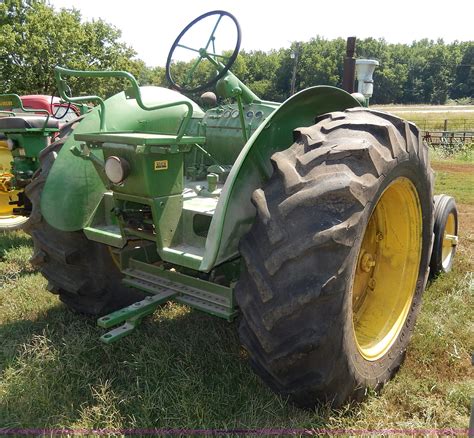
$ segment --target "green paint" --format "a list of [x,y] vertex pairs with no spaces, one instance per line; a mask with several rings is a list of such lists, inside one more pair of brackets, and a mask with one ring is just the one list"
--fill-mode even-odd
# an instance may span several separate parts
[[126,245],[126,240],[122,233],[116,216],[110,213],[115,207],[115,203],[113,197],[113,192],[109,191],[104,193],[103,197],[93,214],[90,221],[84,229],[84,233],[88,239],[102,243],[115,248],[122,248]]
[[97,322],[101,328],[110,328],[122,323],[125,323],[101,336],[100,340],[108,345],[133,332],[144,317],[151,314],[162,304],[167,301],[173,300],[222,318],[232,321],[237,314],[234,300],[233,289],[218,284],[203,280],[181,273],[167,270],[162,267],[143,262],[130,257],[124,266],[125,284],[138,288],[151,295],[143,300],[99,318]]
[[71,76],[77,77],[106,78],[123,78],[129,81],[132,87],[127,90],[127,97],[134,99],[140,108],[146,111],[152,111],[182,106],[186,107],[186,114],[176,134],[178,138],[182,137],[186,131],[193,114],[193,106],[192,102],[185,98],[177,101],[165,102],[149,105],[145,104],[143,98],[139,85],[134,76],[127,72],[123,71],[82,71],[72,70],[60,67],[55,67],[55,76],[61,98],[67,102],[76,103],[97,102],[99,106],[99,123],[100,131],[106,131],[106,106],[104,101],[101,97],[93,95],[92,96],[70,97],[67,94],[68,86],[64,77]]
[[272,170],[270,158],[273,153],[286,149],[293,143],[293,130],[300,127],[313,125],[316,116],[333,111],[340,111],[360,105],[351,95],[342,90],[333,87],[323,86],[317,86],[301,91],[290,98],[271,114],[265,123],[261,125],[245,145],[236,160],[224,187],[211,222],[208,238],[206,242],[206,250],[199,270],[208,272],[215,266],[233,257],[238,256],[238,244],[242,235],[249,230],[255,215],[255,209],[250,201],[252,192],[263,185],[266,180],[270,177]]
[[103,343],[109,344],[118,340],[127,335],[132,333],[144,317],[152,313],[162,304],[174,297],[177,293],[173,291],[162,290],[162,292],[145,298],[145,299],[136,303],[107,315],[98,319],[97,323],[99,327],[105,328],[109,328],[124,322],[126,323],[121,326],[116,328],[101,336],[100,339]]
[[[106,189],[90,160],[80,160],[69,151],[73,147],[77,147],[80,151],[79,142],[72,135],[60,151],[46,182],[41,201],[42,210],[48,223],[56,228],[66,231],[74,231],[82,229],[90,222],[93,213],[99,204]],[[109,132],[133,132],[156,133],[176,135],[187,112],[187,107],[181,105],[168,108],[149,111],[142,109],[135,99],[128,98],[123,91],[103,102],[107,109],[105,121]],[[188,99],[178,93],[167,89],[155,87],[141,87],[141,98],[150,105],[180,101]],[[92,110],[76,128],[73,134],[90,133],[97,133],[100,129],[99,106]],[[188,100],[193,106],[193,118],[199,120],[203,118],[203,113],[197,105]],[[102,150],[96,149],[91,152],[102,161],[104,157]],[[194,130],[198,126],[196,121]]]
[[[111,315],[108,324],[126,323],[101,337],[107,343],[131,333],[143,316],[152,312],[156,304],[171,299],[229,320],[236,316],[232,286],[239,277],[238,245],[241,238],[250,228],[256,212],[250,200],[253,191],[262,186],[272,173],[270,158],[275,152],[288,148],[293,142],[293,131],[299,127],[311,126],[318,115],[361,105],[351,95],[333,87],[313,87],[296,94],[282,104],[261,101],[230,72],[220,80],[217,88],[222,97],[232,97],[236,103],[219,106],[204,113],[197,106],[178,93],[155,87],[139,88],[132,76],[121,72],[111,72],[110,76],[126,77],[132,84],[132,89],[104,101],[96,96],[91,96],[100,104],[79,125],[60,153],[46,183],[41,206],[49,223],[65,231],[84,229],[88,238],[117,248],[125,283],[153,295],[153,300]],[[112,156],[127,163],[129,174],[121,184],[112,184],[105,173],[105,161]],[[63,71],[59,73],[87,77],[87,72]],[[140,244],[132,247],[125,244],[132,239],[140,239]],[[198,277],[198,271],[209,273],[206,280]],[[94,76],[108,76],[103,72],[95,72]],[[84,98],[70,98],[74,102]]]
[[[178,106],[156,104],[159,110],[149,111],[139,107],[135,100],[120,94],[104,102],[104,107],[93,111],[75,131],[74,140],[70,139],[66,144],[73,153],[65,156],[66,147],[62,150],[47,182],[42,202],[48,221],[55,227],[66,230],[86,228],[88,237],[118,247],[131,237],[155,241],[159,256],[165,261],[193,269],[208,272],[221,263],[238,256],[238,244],[241,237],[251,226],[255,212],[250,200],[253,190],[262,186],[271,173],[270,156],[292,145],[294,128],[312,125],[315,117],[326,112],[341,110],[360,105],[355,99],[344,91],[331,87],[314,87],[296,94],[281,105],[265,102],[227,105],[212,109],[189,125],[190,132],[178,137],[177,133],[187,114]],[[111,156],[117,156],[130,163],[130,174],[122,185],[114,185],[108,181],[104,171],[104,161]],[[118,223],[112,230],[99,206],[106,187],[113,191],[114,211]],[[64,187],[53,186],[51,180],[61,178],[64,165],[74,176],[74,186],[65,200]],[[230,74],[221,80],[221,87],[240,98],[241,82]],[[229,166],[230,172],[218,164],[216,176],[223,181],[219,184],[211,179],[211,191],[208,187],[206,168],[217,163]],[[184,99],[181,95],[164,89],[146,88],[139,92],[145,95],[153,90],[159,96],[169,92],[178,103]],[[54,197],[59,197],[71,207],[64,213],[58,214]],[[214,199],[212,207],[203,214],[199,212],[199,204],[206,204],[208,198]],[[188,174],[203,182],[201,187],[183,178]],[[196,199],[183,199],[183,190],[194,191]],[[102,116],[104,125],[112,127],[115,122],[116,130],[99,131]],[[247,130],[252,134],[248,142],[244,142]],[[141,117],[155,115],[144,123]],[[256,100],[247,93],[246,102]],[[163,129],[167,120],[172,129]],[[79,161],[72,156],[78,155],[86,159]]]
[[13,142],[13,149],[11,150],[12,158],[12,163],[11,172],[13,175],[10,185],[11,189],[23,189],[31,180],[32,176],[39,166],[38,158],[41,151],[51,142],[51,138],[60,130],[56,128],[46,128],[50,115],[48,111],[43,109],[25,109],[19,96],[15,94],[2,94],[0,97],[0,108],[16,108],[23,112],[18,114],[11,111],[0,111],[0,112],[13,117],[23,117],[22,113],[37,115],[42,114],[46,115],[43,127],[39,128],[18,128],[2,129],[2,133]]
[[244,104],[262,103],[262,100],[256,95],[244,84],[230,71],[216,83],[216,91],[218,95],[224,98],[235,98],[238,96],[240,96]]
[[125,283],[141,289],[146,292],[155,294],[164,290],[171,290],[177,293],[173,298],[173,300],[186,304],[228,320],[232,320],[236,315],[235,302],[232,288],[198,278],[175,271],[167,270],[162,267],[136,260],[132,258],[123,271],[127,278]]

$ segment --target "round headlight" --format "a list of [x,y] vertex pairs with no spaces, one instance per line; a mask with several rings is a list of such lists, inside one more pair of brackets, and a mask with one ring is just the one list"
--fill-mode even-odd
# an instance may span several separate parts
[[125,180],[129,174],[130,166],[128,162],[124,159],[116,156],[111,156],[106,159],[105,164],[105,171],[106,175],[111,182],[115,184],[119,184]]

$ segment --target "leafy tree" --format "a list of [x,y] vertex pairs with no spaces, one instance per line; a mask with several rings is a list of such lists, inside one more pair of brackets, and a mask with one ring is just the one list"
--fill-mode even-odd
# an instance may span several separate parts
[[[53,69],[58,65],[80,70],[125,70],[130,72],[144,85],[167,86],[164,67],[148,68],[142,61],[135,58],[135,50],[120,41],[121,31],[101,20],[83,22],[77,9],[55,11],[45,0],[5,0],[0,6],[0,91],[22,94],[52,93],[55,88]],[[442,40],[434,41],[425,39],[409,44],[391,44],[382,39],[367,38],[357,41],[357,56],[376,59],[381,63],[375,71],[373,103],[444,103],[449,97],[457,99],[472,98],[474,94],[474,45],[472,41],[447,44]],[[295,42],[287,49],[241,52],[232,68],[233,72],[260,97],[267,100],[283,101],[290,96],[293,72],[296,66],[295,91],[316,85],[341,86],[345,51],[345,40],[341,38],[330,40],[316,36],[307,42]],[[108,96],[125,88],[122,80],[68,79],[74,95],[85,93]],[[191,86],[206,82],[214,73],[209,63],[203,62],[196,69]],[[173,73],[179,84],[193,63],[177,62]],[[298,51],[297,60],[290,55]]]
[[298,64],[297,85],[298,90],[313,86],[322,84],[336,86],[341,82],[340,71],[338,67],[342,62],[344,55],[344,44],[342,39],[330,41],[319,37],[311,39],[308,43],[301,44],[300,59]]
[[232,68],[232,71],[260,97],[263,99],[274,100],[278,93],[276,88],[277,78],[277,72],[281,62],[282,52],[273,50],[267,53],[262,51],[242,52],[238,58],[242,58],[245,69],[241,68],[239,72]]
[[451,97],[456,99],[461,98],[474,98],[474,43],[470,42],[471,43],[464,43],[464,53],[460,62],[456,69],[455,79],[451,88]]
[[[54,67],[58,65],[81,70],[91,69],[98,70],[126,70],[138,75],[144,67],[144,63],[132,59],[135,55],[134,50],[118,40],[121,35],[119,30],[101,20],[82,23],[80,12],[74,9],[56,11],[43,0],[7,0],[0,4],[0,84],[2,92],[14,92],[18,94],[39,93],[50,94],[55,90]],[[71,78],[70,82],[75,95],[84,92],[105,95],[110,95],[123,85],[117,80],[80,80]]]
[[152,85],[166,87],[167,83],[165,75],[165,68],[159,66],[152,68],[145,68],[141,70],[137,78],[140,84],[145,85]]

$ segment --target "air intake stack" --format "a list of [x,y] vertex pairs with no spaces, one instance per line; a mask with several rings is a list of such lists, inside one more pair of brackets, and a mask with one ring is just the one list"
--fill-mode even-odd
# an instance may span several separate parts
[[364,96],[365,100],[366,106],[368,106],[369,100],[373,94],[373,74],[376,68],[379,64],[378,60],[366,59],[356,59],[356,76],[358,83],[358,93],[360,93]]

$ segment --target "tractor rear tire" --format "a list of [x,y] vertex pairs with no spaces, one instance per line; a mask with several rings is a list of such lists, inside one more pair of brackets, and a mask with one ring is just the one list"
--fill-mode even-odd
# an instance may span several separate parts
[[428,274],[433,232],[432,172],[429,165],[427,148],[423,146],[416,126],[386,113],[359,108],[319,116],[314,126],[295,130],[295,143],[289,148],[272,156],[273,174],[264,187],[255,191],[252,197],[257,213],[254,224],[240,245],[244,268],[236,290],[236,298],[242,312],[240,336],[255,371],[274,391],[302,407],[312,407],[319,402],[327,402],[336,407],[352,400],[362,400],[370,389],[379,390],[394,374],[402,363],[420,305]]
[[131,304],[144,298],[144,294],[135,289],[129,288],[121,284],[122,274],[114,263],[112,254],[108,247],[99,243],[88,240],[82,231],[67,232],[56,229],[49,225],[42,216],[40,203],[42,191],[48,175],[58,153],[80,119],[76,119],[65,125],[61,130],[58,140],[43,150],[40,155],[40,168],[34,177],[32,182],[26,187],[26,193],[32,204],[32,212],[24,230],[32,237],[34,244],[34,253],[30,260],[33,266],[37,267],[42,274],[48,281],[48,291],[59,295],[60,300],[73,310],[85,314],[100,316]]

